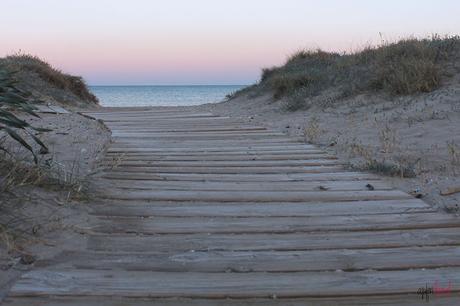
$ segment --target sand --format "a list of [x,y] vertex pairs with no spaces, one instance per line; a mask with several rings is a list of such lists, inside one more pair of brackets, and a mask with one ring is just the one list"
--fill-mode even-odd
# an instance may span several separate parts
[[225,102],[200,106],[198,108],[219,114],[242,118],[247,121],[275,128],[291,135],[302,135],[309,142],[314,143],[336,155],[351,168],[370,171],[367,164],[371,159],[407,170],[402,175],[416,177],[402,178],[400,172],[391,175],[378,171],[382,175],[395,187],[418,196],[433,206],[454,213],[459,213],[458,205],[460,198],[460,192],[443,197],[440,192],[453,187],[460,187],[460,86],[455,82],[431,93],[406,97],[393,97],[381,95],[363,95],[336,102],[333,106],[326,108],[313,108],[303,111],[289,112],[284,110],[284,100],[273,101],[271,94],[256,97],[244,96]]
[[[39,126],[54,129],[40,136],[50,149],[50,153],[45,155],[39,155],[40,162],[53,164],[51,174],[61,180],[66,180],[76,186],[81,184],[83,191],[77,192],[69,187],[63,188],[59,185],[50,184],[46,181],[38,184],[27,184],[23,186],[16,186],[0,194],[0,223],[9,225],[11,234],[19,236],[16,241],[8,243],[10,249],[7,253],[5,236],[0,241],[0,302],[7,291],[9,287],[20,274],[30,269],[35,261],[39,259],[45,259],[53,257],[63,249],[77,249],[85,243],[84,227],[90,220],[86,211],[87,206],[84,188],[87,183],[88,175],[97,170],[98,162],[103,156],[104,152],[110,141],[110,132],[101,122],[87,118],[74,111],[67,114],[40,114],[41,119],[25,118]],[[20,156],[26,161],[31,159],[30,154],[16,145],[12,147],[15,155]],[[68,193],[73,190],[70,199]]]

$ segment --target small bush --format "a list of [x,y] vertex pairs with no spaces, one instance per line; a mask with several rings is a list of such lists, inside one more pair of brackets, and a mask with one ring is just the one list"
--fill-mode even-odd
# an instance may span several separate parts
[[297,89],[304,87],[308,87],[314,80],[307,75],[303,75],[299,74],[297,75],[283,75],[275,77],[271,81],[271,85],[274,91],[274,99],[278,99],[282,97],[288,93],[292,92]]
[[263,68],[262,71],[261,78],[261,82],[263,82],[267,80],[273,75],[277,73],[278,69],[275,67],[271,68]]

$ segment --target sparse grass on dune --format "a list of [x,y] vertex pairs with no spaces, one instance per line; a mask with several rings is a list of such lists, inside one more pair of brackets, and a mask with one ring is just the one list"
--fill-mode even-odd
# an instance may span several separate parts
[[98,103],[98,99],[89,91],[85,82],[82,77],[67,74],[53,67],[48,63],[36,56],[25,54],[16,54],[0,59],[0,64],[2,64],[11,70],[21,72],[25,74],[35,73],[44,81],[50,85],[63,90],[68,91],[84,101],[96,104]]
[[[286,98],[288,111],[311,107],[313,102],[308,99],[333,92],[336,100],[345,97],[367,92],[381,92],[393,95],[409,95],[430,92],[440,87],[443,81],[449,77],[450,64],[460,61],[460,36],[441,37],[436,35],[430,38],[422,39],[411,38],[392,43],[383,43],[379,46],[366,48],[358,52],[347,54],[332,53],[319,50],[302,50],[290,56],[284,66],[263,69],[260,82],[250,90],[254,93],[272,92],[274,99]],[[248,93],[245,88],[242,92],[236,93],[232,96]]]

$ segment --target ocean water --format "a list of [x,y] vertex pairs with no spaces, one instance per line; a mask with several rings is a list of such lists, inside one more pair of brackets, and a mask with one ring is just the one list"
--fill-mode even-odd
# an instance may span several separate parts
[[226,95],[244,87],[240,85],[213,85],[211,86],[90,86],[90,90],[98,97],[101,105],[113,107],[140,106],[186,106],[220,102],[225,99]]

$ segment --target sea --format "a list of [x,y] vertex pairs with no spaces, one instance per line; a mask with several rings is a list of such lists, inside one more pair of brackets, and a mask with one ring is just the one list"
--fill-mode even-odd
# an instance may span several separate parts
[[223,101],[227,95],[232,93],[244,87],[243,85],[193,85],[189,86],[90,86],[90,90],[97,96],[102,106],[111,107],[155,106],[184,106],[199,105],[209,103],[215,103]]

